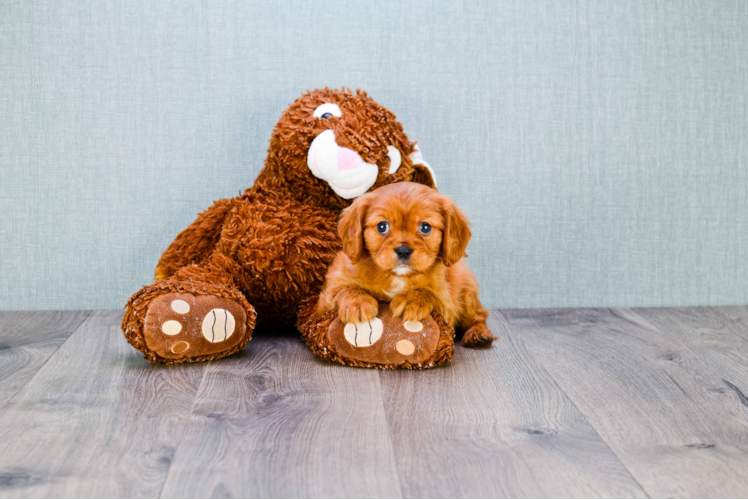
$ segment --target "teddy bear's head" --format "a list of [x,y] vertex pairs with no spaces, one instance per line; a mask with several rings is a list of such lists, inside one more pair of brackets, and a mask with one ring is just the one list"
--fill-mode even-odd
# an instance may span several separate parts
[[267,172],[291,189],[324,200],[337,207],[346,207],[355,198],[382,185],[404,181],[415,181],[435,188],[434,176],[415,143],[410,142],[394,114],[374,101],[363,91],[325,89],[308,92],[291,104],[277,124],[272,135],[266,163]]

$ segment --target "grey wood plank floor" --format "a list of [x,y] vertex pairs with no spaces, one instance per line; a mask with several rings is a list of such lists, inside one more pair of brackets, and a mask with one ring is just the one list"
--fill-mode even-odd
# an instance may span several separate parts
[[207,365],[174,366],[150,366],[128,346],[119,330],[122,312],[98,312],[91,315],[50,358],[39,371],[0,411],[0,494],[10,497],[150,497],[159,495],[167,475],[170,463],[186,427],[196,391]]
[[725,391],[725,385],[718,373],[691,352],[676,335],[656,328],[631,310],[600,310],[504,311],[505,315],[533,352],[649,495],[656,497],[746,497],[748,489],[748,412],[734,395]]
[[128,345],[119,331],[120,312],[0,313],[0,497],[552,497],[748,497],[748,306],[727,308],[530,310],[493,311],[489,324],[501,338],[490,349],[470,350],[459,347],[451,364],[424,372],[382,372],[331,365],[315,358],[293,332],[259,333],[242,353],[216,362],[176,366],[151,365]]
[[493,313],[488,321],[493,334],[502,337],[491,349],[466,349],[459,347],[450,366],[440,367],[425,376],[422,372],[402,371],[381,372],[385,403],[404,494],[411,498],[434,497],[645,497],[645,493],[574,405],[532,355],[501,314]]
[[320,362],[294,334],[287,336],[254,338],[243,352],[229,359],[210,363],[194,403],[190,428],[173,461],[163,493],[165,497],[195,496],[200,497],[292,497],[299,496],[319,498],[360,496],[379,497],[402,497],[382,402],[378,373],[372,370],[354,369]]
[[54,312],[4,312],[0,318],[0,409],[4,406],[16,393],[39,369],[85,319],[91,313],[87,312]]

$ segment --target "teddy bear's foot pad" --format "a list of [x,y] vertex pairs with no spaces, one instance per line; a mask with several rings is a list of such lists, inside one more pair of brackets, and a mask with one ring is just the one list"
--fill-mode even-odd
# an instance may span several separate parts
[[450,361],[454,353],[454,329],[449,326],[442,316],[436,313],[420,321],[404,321],[400,318],[393,316],[388,303],[380,302],[377,317],[366,322],[345,324],[340,319],[336,310],[320,314],[316,312],[318,297],[314,296],[305,300],[300,308],[297,325],[304,340],[314,353],[323,359],[351,366],[386,369],[424,369],[434,367]]
[[332,322],[325,337],[326,342],[337,355],[348,361],[355,361],[357,365],[393,368],[400,367],[427,368],[444,360],[435,356],[443,336],[441,326],[430,316],[420,321],[404,321],[393,316],[387,304],[381,304],[378,317],[368,322],[344,324],[337,316]]
[[195,295],[184,293],[167,293],[156,298],[148,308],[143,331],[147,347],[163,358],[175,359],[208,355],[215,355],[229,351],[245,339],[247,332],[246,312],[239,304],[231,300],[215,296],[205,295]]

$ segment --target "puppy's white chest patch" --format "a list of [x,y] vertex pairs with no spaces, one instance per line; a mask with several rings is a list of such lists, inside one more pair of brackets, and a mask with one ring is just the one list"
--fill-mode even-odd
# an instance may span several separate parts
[[388,297],[392,298],[399,293],[406,289],[406,285],[405,280],[401,278],[396,277],[392,278],[391,287],[386,293]]

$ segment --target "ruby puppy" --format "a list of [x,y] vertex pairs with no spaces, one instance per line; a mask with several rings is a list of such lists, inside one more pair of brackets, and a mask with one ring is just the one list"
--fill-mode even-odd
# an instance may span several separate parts
[[489,346],[494,338],[485,323],[489,313],[482,306],[478,296],[478,282],[465,261],[465,251],[471,235],[467,219],[451,199],[426,186],[409,181],[385,186],[359,197],[342,212],[338,227],[344,250],[337,255],[326,276],[326,282],[317,305],[319,315],[335,309],[343,323],[357,323],[373,319],[378,313],[378,301],[389,301],[393,315],[408,321],[422,321],[434,311],[443,316],[449,325],[463,332],[462,346]]

